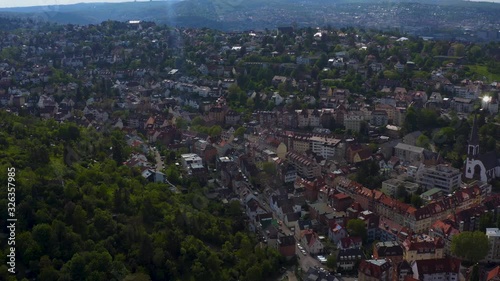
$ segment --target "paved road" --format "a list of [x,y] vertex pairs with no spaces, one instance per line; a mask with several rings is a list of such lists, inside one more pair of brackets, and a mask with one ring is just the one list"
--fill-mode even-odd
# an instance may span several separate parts
[[298,248],[296,251],[299,258],[299,264],[304,272],[309,270],[308,269],[311,267],[323,267],[319,261],[310,255],[311,254],[305,253],[308,254],[304,256],[300,251]]
[[151,148],[154,152],[155,154],[156,166],[156,170],[157,172],[161,172],[162,171],[164,167],[164,163],[161,159],[161,156],[157,149]]
[[[156,171],[159,172],[163,172],[164,168],[164,163],[158,150],[154,149],[153,150],[155,154],[156,166]],[[176,193],[179,192],[176,186],[169,182],[165,174],[165,179],[166,183],[170,186],[171,191]]]
[[[302,254],[300,250],[296,244],[296,256],[297,254],[299,264],[303,271],[307,271],[311,267],[325,267],[317,259],[307,253],[306,255]],[[269,205],[268,199],[269,197],[265,191],[263,195],[260,191],[257,197],[260,202],[265,210],[273,213],[273,218],[279,220],[279,219],[276,215],[271,209]],[[283,222],[281,228],[282,233],[286,235],[294,235],[296,242],[300,243],[300,238],[295,232],[290,230]],[[294,279],[288,279],[291,280],[297,280],[293,271],[291,273]],[[288,273],[284,273],[289,275]]]
[[298,280],[294,272],[292,271],[287,271],[287,275],[288,281],[298,281]]

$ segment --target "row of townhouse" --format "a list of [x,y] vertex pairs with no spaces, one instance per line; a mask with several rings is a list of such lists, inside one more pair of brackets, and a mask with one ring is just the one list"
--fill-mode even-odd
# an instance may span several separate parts
[[302,177],[307,179],[311,179],[321,177],[321,166],[317,163],[315,159],[309,157],[303,154],[298,153],[294,151],[289,151],[286,155],[286,159],[296,170],[298,175]]
[[366,260],[362,260],[358,269],[358,281],[365,281],[430,281],[434,280],[451,281],[458,281],[460,274],[460,260],[452,258],[443,258],[424,260],[419,260],[409,263],[407,261],[403,261],[397,264],[393,263],[390,259],[385,258],[374,259]]
[[338,145],[341,143],[341,139],[334,137],[330,135],[310,134],[299,134],[292,132],[285,131],[276,135],[276,138],[281,141],[285,144],[289,151],[294,151],[298,153],[304,153],[310,150],[316,154],[326,159],[330,159],[337,155],[342,154],[339,150],[341,147]]
[[383,217],[389,218],[400,225],[408,228],[417,233],[422,233],[428,230],[435,221],[445,218],[452,213],[467,209],[473,206],[480,204],[484,196],[478,186],[474,186],[460,189],[449,196],[445,197],[438,201],[432,202],[425,206],[417,209],[408,204],[402,203],[395,199],[385,195],[381,192],[376,190],[371,190],[355,182],[343,177],[339,177],[336,181],[336,189],[348,195],[361,205],[362,208],[376,213]]

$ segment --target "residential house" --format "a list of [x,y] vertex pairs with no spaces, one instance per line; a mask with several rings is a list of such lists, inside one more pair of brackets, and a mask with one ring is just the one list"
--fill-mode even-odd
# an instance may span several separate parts
[[432,281],[436,280],[449,281],[459,281],[460,260],[453,258],[445,258],[443,259],[439,259],[417,260],[411,263],[413,275],[413,278],[417,279],[421,281]]
[[436,259],[440,259],[444,257],[444,241],[440,238],[433,238],[429,236],[425,235],[420,235],[415,238],[410,238],[406,240],[403,244],[404,248],[404,259],[410,262],[417,260]]
[[411,265],[405,260],[402,261],[396,264],[396,268],[395,268],[393,280],[396,281],[418,281],[413,279],[413,273]]
[[350,237],[341,238],[340,240],[337,244],[337,249],[342,249],[361,248],[362,246],[362,242],[363,244],[362,238],[358,236],[348,236]]
[[334,212],[334,210],[327,204],[323,202],[314,202],[316,203],[309,204],[309,211],[311,219],[314,219],[325,225],[327,224],[327,220],[326,216]]
[[335,193],[337,194],[332,194],[330,197],[330,203],[332,207],[339,211],[344,211],[348,208],[350,207],[350,206],[353,202],[352,198],[347,195],[343,193]]
[[148,180],[148,181],[158,183],[164,183],[166,178],[166,176],[164,173],[150,169],[147,169],[142,172],[142,176]]
[[285,162],[282,162],[278,167],[277,172],[278,176],[283,183],[285,184],[294,183],[297,177],[297,171],[294,167],[294,166],[289,163]]
[[380,217],[376,214],[370,211],[366,210],[363,211],[358,214],[358,219],[360,219],[365,222],[365,224],[367,231],[367,241],[370,242],[374,241],[379,238],[379,229]]
[[369,260],[362,260],[359,266],[358,271],[358,281],[391,281],[393,276],[392,271],[392,266],[389,260],[385,259],[373,259]]
[[219,124],[223,124],[225,121],[225,117],[228,110],[226,109],[229,109],[225,106],[221,106],[217,105],[218,106],[213,106],[209,111],[208,115],[210,119],[215,121],[215,122]]
[[349,248],[347,249],[341,249],[338,251],[337,258],[337,266],[338,270],[345,271],[350,271],[356,269],[358,264],[365,258],[364,251],[360,248]]
[[303,178],[297,177],[294,183],[294,186],[295,192],[302,190],[304,199],[310,202],[316,202],[318,199],[319,191],[323,188],[325,187],[325,183],[323,179],[321,178],[317,178],[313,181],[307,180]]
[[473,111],[474,107],[474,100],[465,98],[455,97],[454,97],[451,102],[450,104],[450,108],[458,113],[469,113]]
[[246,213],[248,217],[250,222],[249,225],[249,230],[254,232],[257,231],[257,216],[260,215],[267,214],[267,212],[254,197],[249,197],[249,198],[245,204]]
[[340,225],[338,224],[334,224],[333,226],[329,227],[328,232],[328,236],[330,240],[331,241],[335,244],[339,243],[340,240],[344,238],[348,237],[348,233],[346,229]]
[[204,178],[206,175],[206,171],[204,166],[203,165],[203,161],[201,157],[194,153],[190,153],[186,154],[182,154],[181,157],[181,161],[182,165],[186,172],[189,176],[199,176]]
[[235,130],[234,127],[231,127],[227,130],[223,130],[222,134],[221,135],[222,140],[226,141],[227,142],[231,142],[234,138],[234,134]]
[[228,125],[236,125],[240,122],[241,116],[239,113],[233,110],[228,110],[228,111],[225,116],[225,124]]
[[193,145],[193,153],[194,153],[200,156],[204,163],[213,163],[217,154],[217,149],[212,145],[211,144],[204,140],[197,140]]
[[389,260],[395,265],[399,264],[404,258],[404,250],[401,244],[400,244],[396,241],[387,241],[383,242],[379,242],[373,245],[373,257],[376,259],[387,259]]
[[437,220],[437,221],[433,223],[433,224],[429,230],[429,235],[434,238],[441,238],[444,243],[444,254],[448,256],[451,255],[451,243],[453,236],[460,233],[460,231],[454,227],[454,223],[452,221],[448,220]]
[[310,220],[306,220],[300,219],[296,221],[294,226],[293,227],[295,231],[294,235],[296,236],[294,237],[300,238],[301,236],[301,234],[304,230],[313,229],[318,225],[313,225],[313,222]]
[[311,229],[307,229],[307,230],[302,231],[300,236],[301,240],[301,244],[302,244],[305,250],[311,254],[318,254],[323,253],[324,249],[324,245],[323,244],[320,240],[318,235],[315,231]]
[[295,237],[292,235],[287,236],[283,235],[279,235],[278,238],[278,250],[282,256],[283,256],[288,259],[295,257],[296,246]]
[[347,145],[346,154],[346,161],[349,163],[358,163],[372,159],[372,153],[371,149],[367,146],[362,145],[358,143],[351,143]]

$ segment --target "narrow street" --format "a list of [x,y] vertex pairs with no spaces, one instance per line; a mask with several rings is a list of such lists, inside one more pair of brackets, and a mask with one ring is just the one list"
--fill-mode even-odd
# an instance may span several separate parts
[[[298,247],[297,243],[301,243],[300,238],[295,232],[291,230],[282,222],[281,229],[282,233],[286,235],[293,235],[295,238],[295,254],[297,255],[297,259],[302,270],[305,271],[309,270],[310,267],[324,267],[319,261],[308,253],[305,255],[301,253]],[[265,210],[272,213],[274,218],[279,221],[279,219],[276,215],[271,209],[269,205],[265,199],[265,195],[259,194],[257,197]],[[292,272],[292,275],[296,276]]]
[[[150,148],[154,151],[155,155],[156,165],[156,169],[154,169],[158,172],[160,172],[164,173],[164,163],[162,159],[161,160],[161,156],[157,149]],[[175,193],[177,193],[179,192],[176,186],[169,182],[169,181],[166,175],[165,176],[165,183],[166,183],[170,186],[170,190]]]

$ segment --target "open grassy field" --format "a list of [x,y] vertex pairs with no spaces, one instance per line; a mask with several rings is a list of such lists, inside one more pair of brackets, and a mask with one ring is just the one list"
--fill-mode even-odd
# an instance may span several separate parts
[[482,79],[483,76],[486,77],[487,81],[490,82],[496,81],[500,81],[500,74],[498,74],[492,73],[488,71],[487,66],[483,65],[467,65],[469,68],[471,73],[474,73],[478,75],[477,79]]

